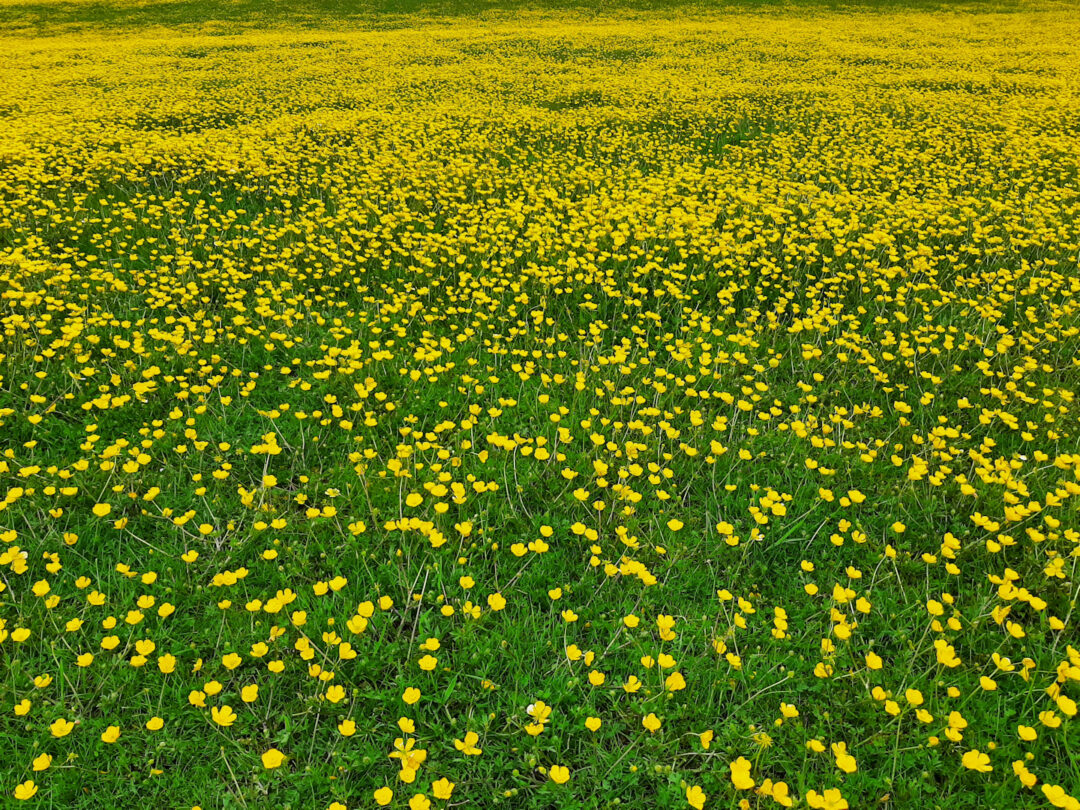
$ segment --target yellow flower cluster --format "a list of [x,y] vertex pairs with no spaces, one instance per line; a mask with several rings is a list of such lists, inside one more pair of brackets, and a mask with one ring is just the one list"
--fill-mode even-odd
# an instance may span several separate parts
[[418,17],[399,27],[263,27],[9,32],[0,47],[0,593],[0,734],[8,748],[0,789],[18,801],[97,807],[136,794],[161,807],[231,798],[236,806],[447,806],[577,806],[586,797],[644,807],[1046,806],[1078,808],[1080,651],[1075,629],[1080,547],[1080,116],[1078,13],[1058,7],[1003,14],[862,11],[598,16],[523,13],[508,21]]

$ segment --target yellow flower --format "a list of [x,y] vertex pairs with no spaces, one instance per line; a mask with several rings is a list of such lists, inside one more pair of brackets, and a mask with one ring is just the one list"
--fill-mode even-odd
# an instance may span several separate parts
[[682,690],[686,688],[686,682],[680,672],[675,671],[668,676],[665,681],[665,689],[670,692]]
[[455,748],[466,755],[479,756],[483,750],[475,746],[479,739],[477,732],[468,731],[463,740],[454,739]]
[[119,739],[121,731],[119,726],[115,725],[110,725],[104,730],[100,736],[102,741],[107,744],[113,744]]
[[857,769],[856,759],[847,752],[846,743],[841,742],[832,744],[831,748],[835,758],[837,767],[846,773],[854,773]]
[[549,773],[551,780],[558,784],[564,784],[570,779],[570,771],[566,766],[555,765],[550,768]]
[[1053,785],[1044,783],[1042,787],[1042,791],[1047,800],[1056,807],[1063,808],[1067,810],[1074,810],[1079,803],[1075,797],[1070,796],[1060,785]]
[[440,800],[450,800],[455,784],[444,777],[433,783],[432,788],[433,795]]
[[1051,710],[1045,710],[1039,714],[1039,719],[1042,724],[1049,728],[1056,728],[1060,727],[1062,723],[1062,719]]
[[59,718],[50,725],[50,730],[53,737],[61,738],[66,736],[71,733],[75,725],[76,724],[63,718]]
[[942,639],[938,639],[934,643],[938,663],[950,668],[954,668],[960,665],[961,661],[956,654],[954,647]]
[[990,764],[990,759],[988,755],[976,749],[972,749],[964,753],[962,757],[962,764],[965,768],[979,772],[990,772],[994,769]]
[[145,725],[146,728],[151,731],[159,731],[164,725],[164,720],[160,717],[154,716]]
[[1036,775],[1027,769],[1023,760],[1017,760],[1012,763],[1013,772],[1026,788],[1032,788],[1038,781]]
[[415,778],[415,771],[426,761],[427,751],[422,749],[415,749],[416,740],[411,738],[407,739],[397,738],[394,742],[394,751],[390,753],[389,757],[401,761],[401,772],[399,776],[404,782],[411,783]]
[[382,806],[387,806],[392,801],[394,794],[391,788],[385,786],[374,791],[373,797],[377,805]]
[[695,785],[686,788],[686,799],[689,805],[696,810],[702,810],[704,806],[707,796],[700,786]]
[[585,722],[585,726],[589,731],[594,732],[598,731],[602,725],[602,721],[599,717],[591,716],[586,718]]
[[258,699],[259,689],[258,684],[250,684],[243,687],[241,691],[241,697],[244,703],[253,703]]
[[275,748],[271,748],[261,755],[262,763],[265,769],[274,769],[279,767],[285,762],[285,758],[284,754]]
[[809,806],[817,810],[849,810],[849,803],[842,795],[839,789],[832,788],[824,791],[824,794],[819,794],[813,790],[808,791],[806,795],[806,800]]
[[230,706],[226,704],[219,708],[215,706],[211,708],[212,719],[219,725],[224,727],[228,727],[234,724],[237,718],[236,714]]
[[237,653],[229,653],[222,658],[222,663],[225,668],[229,670],[233,670],[240,666],[242,659]]
[[112,510],[111,504],[106,503],[98,503],[92,507],[93,514],[98,517],[104,517],[110,514]]
[[38,791],[38,787],[33,780],[28,780],[16,786],[14,793],[14,798],[21,801],[25,801],[34,797]]
[[784,807],[793,807],[793,800],[789,794],[789,786],[784,782],[776,782],[773,786],[771,795],[774,801]]
[[431,801],[423,794],[419,793],[410,798],[409,805],[410,810],[428,810],[431,806]]
[[53,760],[52,756],[46,753],[43,753],[34,759],[32,763],[32,769],[36,772],[43,771],[49,768]]
[[404,692],[401,699],[408,705],[413,705],[418,702],[421,697],[421,691],[414,687],[409,687],[404,690]]
[[642,719],[642,724],[645,729],[651,733],[655,732],[661,728],[662,722],[654,713],[650,713]]
[[735,788],[739,790],[748,790],[754,787],[755,781],[750,777],[751,763],[744,757],[739,757],[735,762],[731,763],[731,780]]
[[356,731],[356,723],[351,719],[343,719],[338,726],[339,733],[347,737],[353,736]]

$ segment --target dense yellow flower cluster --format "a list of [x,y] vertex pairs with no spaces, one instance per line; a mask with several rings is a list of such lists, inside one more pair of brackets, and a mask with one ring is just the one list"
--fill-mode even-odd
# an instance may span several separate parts
[[1079,14],[1066,8],[989,14],[779,12],[594,18],[528,14],[509,20],[420,19],[395,29],[133,30],[0,39],[0,718],[5,796],[72,807],[133,797],[153,805],[319,806],[527,806],[725,807],[1032,806],[1080,807],[1076,609],[1080,552],[1080,95]]

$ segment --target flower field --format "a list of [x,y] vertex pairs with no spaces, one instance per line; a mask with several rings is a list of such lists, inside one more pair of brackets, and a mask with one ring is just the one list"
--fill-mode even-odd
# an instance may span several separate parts
[[0,2],[0,766],[3,806],[66,808],[822,808],[1080,808],[1080,270],[1080,8],[1065,3],[955,9],[765,5],[380,13],[192,6],[58,3],[35,5]]

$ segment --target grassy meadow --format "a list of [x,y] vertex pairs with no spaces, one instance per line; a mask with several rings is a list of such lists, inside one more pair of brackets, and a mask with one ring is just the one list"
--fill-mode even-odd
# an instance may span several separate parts
[[0,1],[0,805],[47,808],[643,810],[647,808],[1080,808],[1080,401],[1080,6],[1070,3],[602,3],[594,7],[484,2],[18,2]]

